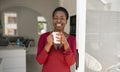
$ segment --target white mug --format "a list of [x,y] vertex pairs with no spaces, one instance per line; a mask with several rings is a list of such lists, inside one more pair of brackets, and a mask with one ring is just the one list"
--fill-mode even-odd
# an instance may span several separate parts
[[60,44],[61,42],[56,40],[59,40],[55,37],[60,37],[61,39],[61,36],[56,35],[60,33],[58,32],[52,32],[53,38],[54,45],[55,44]]

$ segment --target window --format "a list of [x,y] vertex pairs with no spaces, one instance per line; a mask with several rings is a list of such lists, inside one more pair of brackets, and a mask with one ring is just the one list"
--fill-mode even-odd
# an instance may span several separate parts
[[42,35],[41,34],[46,32],[47,30],[46,26],[47,28],[47,26],[45,18],[41,16],[39,16],[37,17],[38,25],[38,35]]
[[13,13],[9,12],[11,13],[7,12],[9,13],[4,13],[4,25],[5,23],[4,28],[4,34],[7,36],[16,36],[17,34],[17,13]]

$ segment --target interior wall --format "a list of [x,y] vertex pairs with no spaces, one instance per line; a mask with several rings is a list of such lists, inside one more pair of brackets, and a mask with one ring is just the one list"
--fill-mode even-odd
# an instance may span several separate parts
[[116,11],[120,11],[120,0],[105,0],[106,2],[107,3],[102,3],[102,1],[100,0],[87,0],[87,10],[103,10]]
[[120,0],[106,0],[111,6],[110,5],[110,10],[113,11],[120,11]]
[[36,20],[37,15],[41,14],[40,15],[45,17],[46,20],[48,25],[47,26],[47,31],[51,31],[52,29],[51,25],[52,25],[51,19],[52,17],[52,13],[54,9],[58,6],[58,0],[49,1],[47,0],[33,0],[35,1],[31,0],[19,0],[21,1],[15,0],[0,0],[0,13],[6,10],[15,11],[19,14],[19,18],[17,19],[19,19],[18,24],[19,35],[24,36],[30,38],[34,38],[36,41],[36,45],[37,43],[37,39],[38,41],[39,36],[37,34],[37,18]]
[[104,10],[105,3],[104,5],[101,0],[87,0],[87,10],[92,10],[90,9],[95,10]]
[[55,8],[58,6],[58,0],[49,1],[47,0],[33,0],[35,1],[31,0],[19,0],[21,1],[15,0],[0,0],[1,6],[0,4],[0,9],[3,10],[10,7],[21,6],[25,7],[30,8],[40,13],[41,13],[42,16],[44,16],[48,23],[48,31],[52,30],[51,28],[51,24],[50,26],[51,22],[51,16],[52,12],[54,9]]
[[[37,44],[37,38],[39,38],[38,33],[38,29],[37,16],[41,16],[42,15],[37,12],[31,9],[23,7],[11,7],[13,8],[9,8],[3,11],[1,12],[3,12],[2,15],[3,17],[3,13],[6,12],[13,12],[17,13],[17,20],[18,32],[18,36],[24,36],[22,37],[27,38],[34,39],[35,40],[35,44]],[[4,21],[2,25],[3,25],[3,29],[4,27]],[[3,21],[5,20],[3,19],[2,19]]]
[[118,63],[119,63],[119,60],[118,55],[120,55],[120,28],[119,29],[120,25],[120,12],[106,11],[98,11],[88,10],[87,13],[87,18],[86,16],[87,20],[86,29],[87,29],[86,36],[86,52],[87,52],[97,59],[102,65],[103,69],[103,71],[101,72],[105,72],[105,70],[109,67]]
[[18,32],[19,36],[24,36],[26,38],[34,39],[35,40],[35,44],[37,44],[38,39],[36,38],[39,38],[38,33],[38,29],[37,16],[41,16],[42,15],[38,13],[29,9],[25,8],[19,8],[21,11],[18,12]]

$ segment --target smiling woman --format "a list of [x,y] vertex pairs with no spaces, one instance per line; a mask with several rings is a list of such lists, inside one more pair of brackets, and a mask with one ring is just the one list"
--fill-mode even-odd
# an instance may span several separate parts
[[[74,36],[70,35],[65,32],[64,31],[65,26],[66,26],[69,15],[66,9],[62,7],[57,7],[53,12],[52,16],[54,29],[53,30],[52,32],[47,32],[41,35],[38,43],[38,47],[36,59],[37,60],[39,64],[43,64],[42,72],[71,72],[70,70],[70,66],[74,64],[76,61],[76,40]],[[53,32],[57,32],[58,34],[56,35],[61,37],[56,37],[57,41],[61,44],[56,44],[52,41],[54,41],[53,36],[52,37]]]

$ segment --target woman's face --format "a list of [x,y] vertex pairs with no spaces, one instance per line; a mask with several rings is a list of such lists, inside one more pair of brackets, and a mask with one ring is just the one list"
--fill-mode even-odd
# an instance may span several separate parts
[[67,23],[66,17],[65,13],[61,11],[56,11],[58,12],[55,12],[53,19],[53,24],[55,32],[56,31],[64,31],[64,28]]

